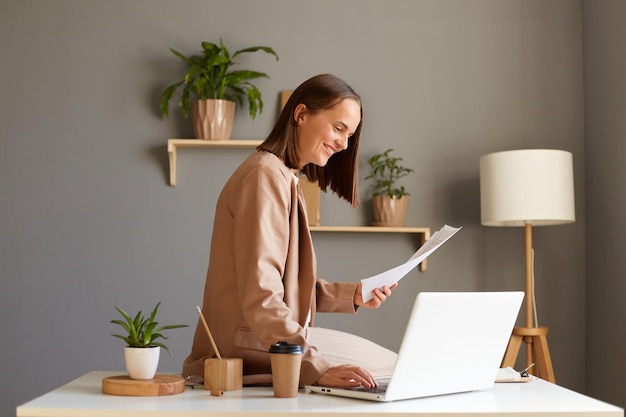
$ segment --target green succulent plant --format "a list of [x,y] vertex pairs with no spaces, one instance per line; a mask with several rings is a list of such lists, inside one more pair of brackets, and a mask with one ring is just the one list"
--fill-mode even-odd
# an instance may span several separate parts
[[262,113],[263,103],[259,89],[249,81],[258,78],[269,78],[266,73],[248,70],[229,70],[231,66],[238,65],[234,58],[243,53],[250,53],[262,51],[272,55],[279,59],[277,54],[272,48],[265,46],[256,46],[238,50],[231,54],[220,38],[220,44],[202,41],[202,54],[187,56],[170,47],[171,52],[185,62],[189,67],[183,80],[168,86],[163,92],[160,99],[160,107],[163,117],[167,119],[169,115],[169,102],[175,92],[179,87],[183,88],[179,104],[185,118],[189,116],[190,106],[190,100],[192,95],[200,99],[225,99],[234,101],[243,107],[245,97],[247,99],[250,115],[253,120],[257,113]]
[[402,158],[398,157],[394,157],[389,154],[394,150],[389,148],[384,152],[373,155],[368,161],[372,173],[364,178],[373,180],[372,191],[372,195],[386,195],[390,197],[398,197],[410,195],[403,186],[398,186],[397,181],[410,173],[414,172],[414,170],[401,165]]
[[188,327],[188,325],[182,324],[176,324],[157,327],[160,324],[155,320],[161,302],[158,302],[154,309],[148,318],[144,318],[142,311],[139,311],[133,318],[120,308],[115,306],[118,312],[123,316],[124,320],[114,319],[110,323],[118,324],[126,331],[126,335],[113,334],[111,335],[123,340],[130,347],[144,348],[151,347],[160,347],[166,350],[171,356],[172,354],[169,348],[161,342],[155,341],[158,339],[168,339],[160,332],[169,329]]

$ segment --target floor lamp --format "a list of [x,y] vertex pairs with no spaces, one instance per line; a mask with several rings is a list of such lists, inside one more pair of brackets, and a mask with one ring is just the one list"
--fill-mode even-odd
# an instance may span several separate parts
[[527,149],[492,153],[480,157],[481,223],[486,226],[513,227],[525,227],[525,289],[526,327],[515,327],[502,363],[503,367],[514,366],[523,340],[526,345],[526,365],[535,364],[531,371],[543,379],[555,383],[555,378],[547,342],[548,327],[538,327],[537,321],[534,292],[534,279],[532,235],[532,227],[571,223],[575,221],[573,169],[572,154],[567,151],[543,149]]

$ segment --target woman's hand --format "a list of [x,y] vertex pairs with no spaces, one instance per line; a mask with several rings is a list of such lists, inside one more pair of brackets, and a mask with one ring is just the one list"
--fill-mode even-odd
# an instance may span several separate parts
[[356,290],[354,298],[354,305],[367,308],[373,309],[377,309],[386,299],[391,293],[398,285],[397,281],[389,287],[385,286],[381,289],[383,290],[377,288],[372,291],[373,298],[366,303],[363,302],[362,294],[362,285],[363,284],[359,283]]
[[367,388],[374,388],[378,386],[376,380],[364,369],[360,367],[352,365],[340,365],[329,368],[315,383],[319,385],[338,387],[356,387],[361,385]]

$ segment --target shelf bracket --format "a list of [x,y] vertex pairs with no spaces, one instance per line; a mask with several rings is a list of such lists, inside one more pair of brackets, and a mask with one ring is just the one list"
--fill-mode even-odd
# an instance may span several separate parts
[[177,153],[177,149],[176,145],[169,139],[167,147],[169,160],[169,186],[176,186],[176,169]]

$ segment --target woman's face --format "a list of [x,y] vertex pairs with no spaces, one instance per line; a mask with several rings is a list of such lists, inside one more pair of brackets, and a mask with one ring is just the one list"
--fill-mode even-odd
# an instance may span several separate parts
[[294,117],[297,123],[297,133],[298,149],[302,166],[312,163],[321,167],[325,166],[332,155],[343,150],[347,149],[349,140],[356,130],[361,120],[361,111],[359,103],[351,99],[344,99],[332,108],[314,114],[307,112],[306,106],[302,103],[297,106],[294,112]]

